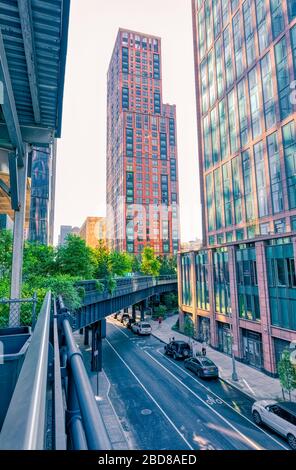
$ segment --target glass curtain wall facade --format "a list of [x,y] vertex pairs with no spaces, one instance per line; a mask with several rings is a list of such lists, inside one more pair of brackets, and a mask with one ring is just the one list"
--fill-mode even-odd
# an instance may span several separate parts
[[259,235],[291,231],[296,213],[296,164],[295,139],[296,99],[295,95],[296,65],[296,0],[192,0],[198,124],[200,139],[200,164],[201,196],[204,213],[204,242],[208,245],[219,245],[225,242],[249,239]]
[[31,192],[30,211],[29,234],[28,239],[33,242],[44,244],[52,243],[52,235],[53,227],[50,222],[52,207],[54,204],[54,200],[52,188],[53,177],[52,172],[52,150],[44,148],[33,148],[32,152],[31,175]]
[[179,248],[179,215],[178,162],[176,128],[176,109],[174,105],[163,104],[162,97],[161,38],[146,35],[132,31],[120,29],[116,41],[108,72],[107,125],[107,241],[112,248],[136,254],[140,254],[146,244],[152,246],[156,254],[166,255],[176,253]]
[[[277,373],[277,365],[283,350],[296,340],[296,162],[296,35],[296,0],[192,0],[197,116],[199,143],[199,166],[203,224],[203,246],[200,251],[179,254],[198,260],[197,272],[191,269],[190,278],[192,301],[190,307],[182,304],[182,295],[180,295],[180,326],[184,314],[191,315],[199,339],[206,317],[210,344],[226,354],[231,354],[232,348],[237,359],[272,375]],[[209,305],[205,309],[200,270],[201,257],[205,258]],[[182,273],[179,268],[179,286],[182,286]]]

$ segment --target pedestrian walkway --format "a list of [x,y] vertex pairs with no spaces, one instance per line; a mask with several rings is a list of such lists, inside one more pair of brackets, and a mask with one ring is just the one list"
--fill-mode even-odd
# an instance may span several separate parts
[[[256,369],[240,362],[236,361],[236,369],[239,379],[236,383],[232,379],[232,358],[208,346],[207,347],[207,356],[215,362],[219,369],[220,378],[226,382],[237,388],[255,400],[268,399],[282,400],[283,398],[281,386],[279,380],[271,377]],[[162,322],[161,326],[156,322],[152,322],[153,335],[162,341],[166,343],[173,337],[177,340],[190,340],[186,336],[171,329],[178,319],[178,314],[168,318]],[[194,352],[201,351],[201,344],[193,340],[193,348]],[[296,401],[296,394],[294,391],[291,398]]]
[[104,371],[100,372],[98,377],[98,373],[90,371],[90,348],[83,345],[83,337],[76,332],[75,337],[76,342],[79,346],[84,358],[84,363],[87,370],[100,412],[106,428],[113,450],[127,450],[131,448],[128,434],[124,431],[122,426],[111,402],[109,397],[110,383]]

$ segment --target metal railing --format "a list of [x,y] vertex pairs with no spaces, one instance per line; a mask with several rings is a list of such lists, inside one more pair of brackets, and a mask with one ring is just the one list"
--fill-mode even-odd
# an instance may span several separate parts
[[108,450],[112,449],[111,444],[92,389],[89,377],[84,364],[82,354],[75,342],[71,325],[68,318],[69,314],[65,306],[61,297],[58,298],[58,311],[61,317],[59,322],[61,326],[65,341],[66,366],[67,370],[67,383],[66,387],[67,407],[67,427],[69,439],[68,446],[75,450]]
[[12,327],[25,326],[34,326],[36,321],[36,313],[37,297],[36,292],[32,298],[20,299],[0,299],[0,328]]
[[45,297],[26,356],[4,421],[0,436],[0,450],[43,450],[45,447],[45,442],[46,428],[45,424],[47,401],[46,397],[47,391],[48,367],[49,336],[50,328],[51,298],[50,291]]

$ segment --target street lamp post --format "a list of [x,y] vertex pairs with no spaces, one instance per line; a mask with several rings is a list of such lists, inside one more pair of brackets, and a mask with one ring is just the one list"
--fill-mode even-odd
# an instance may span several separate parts
[[[233,329],[233,325],[232,321],[233,319],[232,314],[232,310],[230,315],[231,323],[230,321],[231,331],[230,335],[231,343],[231,348],[232,368],[232,380],[234,381],[238,381],[238,375],[236,369],[236,364],[234,350],[233,346],[234,338]],[[228,285],[226,281],[224,270],[224,261],[223,264],[223,279],[226,291],[227,297],[227,304],[226,308],[228,309],[228,302],[230,299],[230,292],[228,288]]]

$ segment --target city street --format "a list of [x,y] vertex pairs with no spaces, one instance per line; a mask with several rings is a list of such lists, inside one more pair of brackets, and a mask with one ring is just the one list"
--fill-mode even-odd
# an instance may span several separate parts
[[107,325],[107,337],[104,341],[103,352],[103,368],[111,384],[109,396],[123,427],[132,437],[134,448],[159,450],[168,449],[186,450],[190,449],[201,450],[284,450],[289,448],[283,439],[267,430],[259,428],[252,423],[251,412],[252,401],[238,391],[227,385],[222,381],[205,381],[198,379],[183,367],[182,362],[177,362],[163,355],[163,344],[154,337],[138,337],[115,320],[109,318]]

